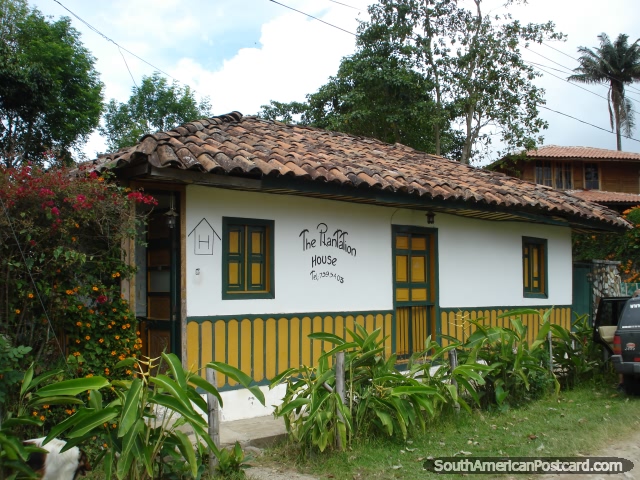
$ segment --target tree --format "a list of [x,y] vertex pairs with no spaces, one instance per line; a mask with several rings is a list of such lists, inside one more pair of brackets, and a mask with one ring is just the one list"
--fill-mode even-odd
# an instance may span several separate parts
[[42,163],[49,160],[65,163],[71,162],[71,150],[85,143],[91,131],[97,127],[102,109],[102,84],[94,67],[94,59],[80,41],[80,34],[71,27],[70,19],[64,17],[54,22],[48,22],[37,9],[29,11],[25,0],[0,0],[0,157],[5,165],[11,167],[27,161]]
[[618,152],[622,149],[621,140],[622,130],[626,136],[631,136],[634,125],[634,117],[631,101],[625,95],[625,86],[640,80],[640,50],[639,39],[629,46],[627,34],[620,34],[613,43],[606,34],[602,33],[598,37],[600,41],[600,48],[591,49],[584,47],[578,47],[580,66],[573,70],[577,73],[567,78],[570,80],[585,83],[609,83],[608,105],[611,128],[616,131]]
[[502,17],[483,15],[480,0],[473,0],[474,10],[461,7],[456,0],[381,0],[370,8],[371,20],[361,26],[360,36],[366,35],[373,29],[386,37],[386,41],[397,47],[395,54],[399,56],[410,56],[421,73],[431,83],[436,99],[436,133],[447,117],[441,114],[446,111],[457,112],[457,119],[464,134],[464,143],[460,161],[468,164],[473,154],[482,154],[492,142],[492,135],[498,135],[508,151],[532,148],[541,139],[537,134],[548,125],[538,117],[538,105],[543,104],[543,90],[536,87],[532,82],[539,74],[523,61],[520,48],[531,42],[539,43],[545,40],[562,38],[561,34],[555,32],[553,23],[523,25],[506,15]]
[[198,103],[195,98],[194,93],[188,86],[180,87],[175,80],[170,86],[166,79],[156,72],[150,77],[143,77],[142,84],[133,88],[131,97],[127,103],[120,103],[113,99],[106,105],[106,111],[104,117],[104,126],[99,128],[100,133],[106,137],[109,149],[114,150],[137,143],[142,135],[160,131],[164,131],[183,123],[211,116],[211,106],[207,96]]
[[[307,95],[307,103],[296,102],[286,103],[273,101],[268,105],[263,105],[259,116],[291,123],[299,115],[299,123],[335,131],[375,138],[390,143],[400,143],[426,152],[436,152],[436,147],[433,132],[433,124],[436,117],[435,104],[430,94],[432,88],[426,79],[412,68],[411,59],[395,56],[392,47],[384,42],[367,43],[359,40],[357,53],[342,60],[338,73],[315,93]],[[447,127],[444,136],[445,150],[449,156],[460,156],[461,142],[458,134]]]

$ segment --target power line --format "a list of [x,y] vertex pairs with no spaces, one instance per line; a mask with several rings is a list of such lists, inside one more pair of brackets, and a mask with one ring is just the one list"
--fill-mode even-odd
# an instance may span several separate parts
[[[543,69],[542,67],[551,68],[544,65],[538,64],[537,63],[524,60],[527,64],[528,63],[535,65],[534,69],[535,68],[549,75],[559,79],[571,85],[581,89],[609,102],[609,98],[608,98],[586,88],[582,86],[572,82],[567,79],[554,74]],[[631,112],[638,114],[636,110],[632,109]]]
[[[101,32],[76,14],[64,5],[58,0],[53,0],[57,3],[82,23],[95,33],[101,36],[106,40],[112,43],[121,49],[133,56],[139,60],[155,69],[155,70],[176,81],[179,80],[147,61],[125,48],[120,45],[112,39]],[[127,67],[128,70],[128,64]]]
[[[549,48],[570,58],[577,62],[580,60],[576,58],[552,46],[545,42],[541,42],[543,46],[544,45],[548,48]],[[634,91],[640,93],[640,89],[638,89],[630,85],[626,85],[625,89],[629,89]],[[609,75],[605,73],[605,75],[611,79],[615,80],[619,80],[616,77]]]
[[337,26],[323,20],[319,18],[301,11],[289,6],[283,4],[275,0],[268,0],[283,7],[291,10],[306,16],[323,23],[329,26],[337,29],[349,34],[353,36],[358,36],[354,33]]
[[[571,69],[570,68],[547,57],[529,48],[527,48],[527,52],[533,53],[553,63],[560,66],[566,70],[566,73],[574,74],[575,72]],[[608,85],[601,83],[594,84],[602,87],[605,88],[609,88]],[[626,92],[626,96],[630,96],[632,98],[637,99],[628,92]],[[629,88],[629,86],[628,86],[624,88]],[[554,49],[558,51],[560,50]],[[571,82],[570,80],[567,81]]]
[[329,1],[333,3],[334,3],[350,8],[355,9],[353,10],[361,11],[361,9],[338,1],[336,0],[327,0]]
[[[567,117],[580,122],[588,125],[611,134],[616,134],[616,133],[604,128],[590,123],[573,116],[547,107],[543,105],[538,105],[539,107],[553,112]],[[632,137],[621,134],[621,136],[630,140],[640,143],[640,140],[636,139]]]

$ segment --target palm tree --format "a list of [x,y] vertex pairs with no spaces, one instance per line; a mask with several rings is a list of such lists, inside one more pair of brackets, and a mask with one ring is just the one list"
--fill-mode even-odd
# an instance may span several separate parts
[[633,111],[631,102],[625,95],[624,86],[640,80],[640,50],[639,39],[632,44],[628,45],[628,35],[621,33],[613,43],[606,34],[602,33],[598,37],[600,41],[600,48],[591,49],[584,47],[578,47],[580,66],[574,69],[576,73],[567,79],[584,83],[600,83],[605,82],[609,84],[608,105],[612,132],[615,126],[617,138],[617,150],[621,151],[621,131],[624,131],[625,136],[630,136],[634,125]]

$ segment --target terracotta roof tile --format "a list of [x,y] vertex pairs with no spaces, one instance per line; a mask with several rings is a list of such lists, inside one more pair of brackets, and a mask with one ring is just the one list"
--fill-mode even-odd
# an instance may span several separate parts
[[[158,168],[180,168],[232,175],[283,176],[337,184],[348,187],[415,195],[427,203],[430,199],[465,205],[470,211],[484,205],[492,205],[512,211],[546,215],[563,216],[570,221],[588,221],[603,226],[628,227],[627,223],[613,211],[570,194],[418,151],[400,144],[390,145],[374,139],[365,138],[303,126],[290,125],[241,115],[237,111],[229,114],[186,124],[169,131],[145,136],[139,144],[114,153],[100,156],[95,162],[98,168],[117,168],[145,161]],[[536,152],[557,155],[577,156],[576,150],[569,147],[545,147]],[[640,154],[581,148],[595,155],[617,155],[640,160]]]
[[589,159],[608,160],[627,160],[640,162],[640,153],[627,152],[589,147],[575,147],[567,146],[545,145],[536,150],[530,150],[526,152],[527,157],[540,158]]
[[579,190],[575,191],[570,191],[571,194],[581,199],[597,203],[616,203],[640,205],[640,194],[633,194],[618,192],[614,192],[595,190]]

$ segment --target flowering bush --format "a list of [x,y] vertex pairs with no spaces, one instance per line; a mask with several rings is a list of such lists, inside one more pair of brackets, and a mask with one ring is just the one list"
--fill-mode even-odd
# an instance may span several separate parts
[[30,356],[23,362],[36,361],[36,370],[49,367],[68,356],[73,374],[80,376],[102,375],[110,378],[127,375],[126,369],[117,372],[113,366],[123,358],[133,356],[140,348],[135,319],[126,302],[120,295],[120,282],[132,275],[134,271],[123,254],[122,247],[124,241],[134,238],[137,226],[143,219],[136,215],[135,203],[153,205],[157,202],[150,196],[118,185],[106,176],[80,169],[72,171],[66,169],[44,170],[26,165],[16,169],[0,168],[0,334],[10,338],[13,345],[23,345],[32,348]]

